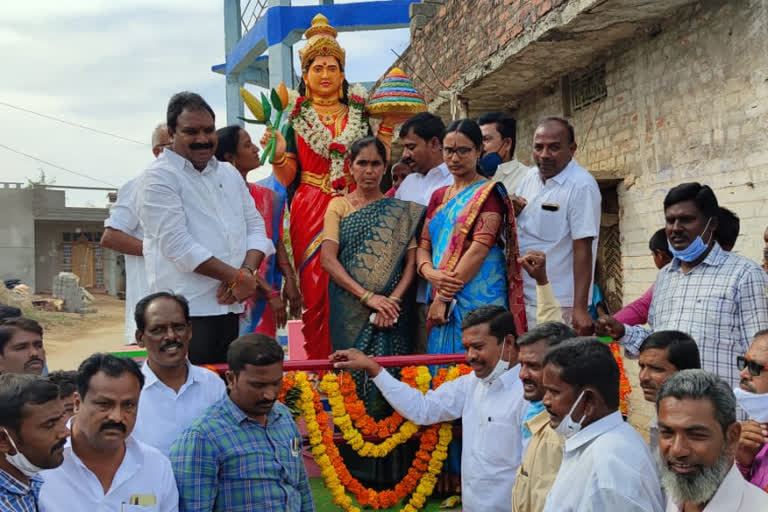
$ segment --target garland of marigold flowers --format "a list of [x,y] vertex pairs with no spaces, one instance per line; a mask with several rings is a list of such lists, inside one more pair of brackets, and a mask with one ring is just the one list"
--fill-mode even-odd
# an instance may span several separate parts
[[[313,455],[321,470],[326,486],[331,492],[334,503],[349,512],[360,512],[359,508],[354,506],[346,491],[353,493],[360,505],[369,505],[377,509],[390,507],[410,494],[410,499],[401,511],[415,512],[422,508],[433,491],[447,454],[448,445],[453,437],[451,424],[439,424],[428,427],[422,434],[420,445],[411,467],[402,481],[391,490],[377,491],[365,487],[350,474],[333,440],[333,433],[328,424],[328,415],[323,409],[318,393],[310,384],[305,373],[297,372],[286,375],[280,397],[284,400],[294,387],[299,390],[298,406],[304,415]],[[403,369],[406,376],[403,380],[425,392],[429,386],[428,372],[425,366],[414,369]],[[454,379],[471,371],[468,367],[463,365],[448,369],[442,368],[432,381],[434,389],[444,382]],[[327,373],[320,385],[336,394],[334,400],[341,400],[336,375]],[[354,429],[348,415],[344,424],[346,429]]]

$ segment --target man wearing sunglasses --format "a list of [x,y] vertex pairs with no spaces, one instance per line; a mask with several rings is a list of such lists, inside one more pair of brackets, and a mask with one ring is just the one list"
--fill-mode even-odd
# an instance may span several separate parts
[[737,466],[747,480],[764,490],[768,487],[768,330],[762,330],[756,334],[753,342],[745,355],[736,358],[737,367],[740,371],[740,385],[733,390],[739,405],[746,413],[749,419],[741,423],[741,431],[736,458]]

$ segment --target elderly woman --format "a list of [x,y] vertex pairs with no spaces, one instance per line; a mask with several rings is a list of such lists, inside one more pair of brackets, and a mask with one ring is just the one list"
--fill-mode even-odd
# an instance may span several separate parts
[[[272,190],[246,181],[247,173],[260,166],[259,151],[247,132],[239,126],[233,125],[217,130],[218,142],[216,153],[216,159],[232,164],[242,176],[244,182],[255,202],[255,206],[264,219],[267,236],[272,240],[277,250],[276,256],[263,260],[258,272],[274,290],[269,296],[251,299],[246,302],[246,308],[240,319],[240,334],[259,333],[275,337],[277,328],[285,326],[287,318],[285,302],[290,303],[290,315],[294,318],[300,318],[302,311],[301,298],[295,274],[290,264],[286,250],[281,238],[283,215],[284,199]],[[281,283],[284,276],[285,284],[282,299],[280,293]]]
[[417,255],[417,270],[429,283],[429,295],[432,300],[427,319],[431,328],[428,341],[428,353],[451,353],[463,351],[461,340],[461,324],[467,313],[483,305],[495,304],[509,308],[515,316],[518,334],[526,331],[520,266],[517,261],[518,247],[514,215],[505,188],[499,183],[487,180],[477,170],[482,147],[482,133],[475,121],[464,119],[455,121],[447,128],[443,144],[444,160],[454,178],[454,184],[435,191],[428,206]]

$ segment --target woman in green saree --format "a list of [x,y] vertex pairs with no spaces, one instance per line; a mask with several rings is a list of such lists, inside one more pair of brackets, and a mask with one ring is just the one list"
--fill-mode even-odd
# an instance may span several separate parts
[[[350,150],[351,173],[355,183],[354,190],[346,195],[332,199],[325,214],[321,259],[322,267],[330,276],[329,292],[330,304],[329,324],[333,350],[356,348],[369,355],[404,355],[412,352],[414,320],[414,296],[410,289],[415,277],[416,234],[420,231],[425,209],[420,205],[384,196],[380,189],[380,183],[386,169],[386,148],[376,137],[367,137],[354,143]],[[377,459],[375,464],[350,464],[353,455],[344,451],[345,459],[358,478],[384,485],[399,473],[396,468],[405,462],[401,452],[394,452],[388,460]],[[372,383],[366,383],[362,374],[354,376],[359,396],[365,403],[368,414],[377,419],[390,415],[392,410]]]

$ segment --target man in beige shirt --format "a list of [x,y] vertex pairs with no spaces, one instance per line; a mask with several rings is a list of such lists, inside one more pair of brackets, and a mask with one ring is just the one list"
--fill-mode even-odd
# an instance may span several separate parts
[[577,336],[575,331],[561,322],[561,309],[555,298],[546,275],[546,263],[544,253],[530,250],[520,261],[523,267],[537,281],[537,326],[515,341],[519,348],[520,375],[524,389],[524,398],[530,402],[523,425],[523,439],[524,451],[523,460],[518,470],[512,494],[512,512],[537,512],[543,509],[547,495],[559,470],[562,458],[564,440],[549,426],[549,415],[541,402],[545,391],[542,384],[543,360],[547,350],[563,341]]

